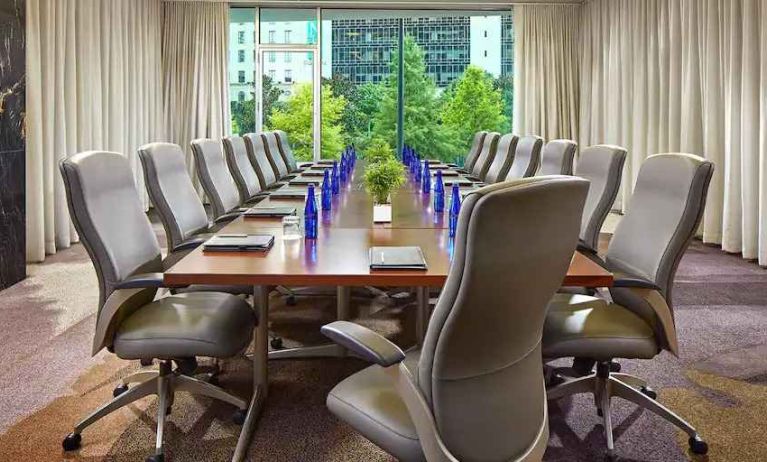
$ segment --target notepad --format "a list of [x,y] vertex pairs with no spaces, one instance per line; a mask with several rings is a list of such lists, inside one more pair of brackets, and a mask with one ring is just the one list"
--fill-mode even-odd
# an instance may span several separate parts
[[457,184],[460,186],[465,186],[472,185],[475,183],[471,181],[464,178],[446,178],[443,183],[447,186],[452,186],[453,184]]
[[204,243],[203,251],[234,252],[263,252],[268,250],[273,246],[274,240],[274,236],[269,234],[220,234],[214,236]]
[[[447,170],[442,170],[442,176],[445,177],[449,176],[451,177],[455,177],[459,176],[459,173],[453,170],[445,169]],[[433,175],[436,175],[436,172],[434,172]]]
[[314,184],[317,186],[321,185],[322,179],[316,177],[312,178],[300,177],[292,180],[288,183],[291,186],[303,185]]
[[431,170],[448,170],[450,167],[448,165],[444,164],[429,164],[430,171]]
[[324,160],[320,160],[316,162],[315,167],[317,164],[324,165],[331,165],[331,167],[334,161],[335,160],[330,159],[326,159]]
[[246,210],[243,215],[246,217],[280,217],[292,215],[296,214],[296,207],[278,206],[265,206],[263,207],[254,207]]
[[369,251],[370,270],[392,269],[415,270],[426,270],[427,266],[421,247],[413,246],[402,247],[386,246],[380,247],[371,247]]
[[[307,193],[307,189],[305,188],[296,187],[296,188],[287,187],[277,190],[273,191],[270,195],[270,199],[301,199],[305,198]],[[315,196],[319,196],[321,192],[320,188],[315,188]]]
[[321,169],[323,170],[310,170],[304,171],[301,175],[301,177],[323,177],[325,169]]

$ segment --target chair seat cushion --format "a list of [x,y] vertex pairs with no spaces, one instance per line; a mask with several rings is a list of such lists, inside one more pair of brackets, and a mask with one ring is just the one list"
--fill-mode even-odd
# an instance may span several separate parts
[[128,316],[120,325],[115,335],[113,344],[114,354],[123,359],[157,358],[162,359],[185,358],[200,356],[219,358],[225,358],[233,356],[244,349],[251,340],[253,329],[256,324],[256,317],[251,307],[241,298],[225,293],[206,292],[174,295],[165,297],[143,306]]
[[[425,460],[416,431],[405,404],[398,395],[392,380],[380,366],[374,365],[352,375],[341,382],[332,389],[327,398],[327,406],[332,413],[350,425],[375,444],[404,462]],[[409,366],[417,362],[418,351],[408,353],[405,363]]]
[[543,339],[543,356],[550,359],[564,357],[583,357],[598,360],[608,360],[614,358],[639,359],[649,359],[655,356],[659,350],[652,328],[641,318],[628,309],[600,298],[574,294],[557,294],[550,302],[544,328]]

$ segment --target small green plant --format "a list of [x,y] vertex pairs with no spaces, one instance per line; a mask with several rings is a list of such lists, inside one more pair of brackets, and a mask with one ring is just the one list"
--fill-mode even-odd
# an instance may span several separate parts
[[368,144],[365,150],[365,160],[370,164],[379,163],[385,161],[396,159],[393,150],[386,140],[375,136]]
[[385,204],[389,202],[389,196],[392,190],[396,189],[403,184],[405,180],[404,173],[404,167],[397,159],[393,158],[373,163],[368,165],[365,172],[364,179],[365,187],[367,191],[373,198],[376,204]]

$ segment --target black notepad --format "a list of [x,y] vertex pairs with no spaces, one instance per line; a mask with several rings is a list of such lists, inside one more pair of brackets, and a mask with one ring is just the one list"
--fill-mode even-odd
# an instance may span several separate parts
[[417,270],[427,270],[427,265],[423,253],[420,247],[412,246],[405,247],[383,246],[381,247],[371,247],[369,251],[370,266],[370,270],[392,269]]
[[263,207],[255,207],[251,208],[244,212],[244,217],[281,217],[288,216],[296,214],[296,207],[280,206],[265,206]]
[[330,159],[326,159],[324,160],[320,160],[315,163],[315,166],[317,166],[317,164],[324,165],[332,165],[334,162],[334,160]]
[[325,169],[321,169],[323,170],[310,170],[304,171],[301,175],[301,177],[323,177]]
[[[455,177],[459,176],[459,173],[453,170],[451,170],[445,169],[447,170],[442,170],[442,176],[445,177],[449,176],[451,177]],[[433,175],[436,175],[436,172],[433,172]]]
[[472,185],[475,183],[471,181],[464,178],[447,178],[443,180],[444,184],[448,186],[452,186],[453,184],[457,184],[460,186],[467,186]]
[[315,184],[316,186],[320,185],[322,181],[321,177],[301,177],[291,180],[288,184],[291,186],[298,186],[302,185]]
[[203,251],[234,252],[261,252],[269,250],[272,246],[274,242],[274,236],[266,234],[222,234],[211,237],[204,245]]
[[[270,199],[301,199],[305,198],[308,190],[307,188],[297,187],[286,187],[278,190],[273,191],[270,195]],[[320,188],[315,188],[315,196],[319,196],[321,192]]]
[[444,164],[429,164],[429,166],[430,170],[434,171],[435,170],[446,170],[450,168],[448,165]]

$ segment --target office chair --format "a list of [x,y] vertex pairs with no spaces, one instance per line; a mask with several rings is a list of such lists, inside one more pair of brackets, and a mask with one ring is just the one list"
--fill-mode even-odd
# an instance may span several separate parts
[[486,175],[492,163],[495,156],[500,136],[500,134],[496,132],[488,132],[485,137],[478,157],[471,171],[467,176],[467,178],[477,181],[484,181]]
[[628,211],[620,222],[610,243],[603,265],[615,274],[615,279],[610,291],[611,302],[601,298],[572,294],[558,294],[550,304],[543,335],[543,356],[548,359],[568,357],[589,358],[597,362],[597,372],[553,386],[548,390],[548,398],[552,400],[579,393],[594,393],[598,411],[603,418],[609,458],[614,448],[610,408],[611,397],[620,397],[654,413],[680,428],[689,435],[689,446],[693,453],[706,454],[708,446],[692,426],[656,400],[655,392],[647,388],[646,382],[635,376],[613,372],[610,366],[614,358],[652,359],[663,349],[678,355],[678,349],[671,293],[675,273],[680,260],[696,231],[703,214],[708,188],[714,169],[713,164],[697,156],[685,154],[659,154],[648,158],[642,165]]
[[437,461],[482,460],[525,461],[542,460],[549,434],[540,347],[541,336],[547,303],[564,278],[576,246],[580,217],[588,186],[587,180],[561,176],[518,180],[486,186],[466,196],[460,213],[453,260],[447,279],[432,316],[422,348],[405,353],[383,337],[363,327],[347,322],[335,322],[322,327],[323,334],[375,365],[349,376],[330,391],[326,402],[331,412],[401,461]]
[[573,175],[573,166],[575,154],[578,146],[574,141],[563,139],[549,141],[543,148],[541,155],[541,164],[537,175]]
[[544,140],[540,137],[531,135],[520,137],[517,143],[514,160],[505,179],[509,180],[533,176],[538,169],[540,162],[540,155]]
[[463,167],[460,170],[465,173],[469,173],[472,172],[474,166],[480,154],[487,132],[485,131],[480,131],[475,133],[470,149],[466,156]]
[[484,181],[489,184],[495,183],[500,181],[507,176],[508,171],[514,160],[514,156],[518,139],[517,135],[509,134],[505,134],[499,139],[495,155],[485,177]]
[[96,354],[104,348],[124,360],[161,360],[159,371],[143,371],[122,380],[138,385],[117,387],[114,392],[115,398],[82,420],[62,442],[64,450],[71,451],[80,448],[83,430],[110,413],[148,395],[159,395],[155,454],[148,458],[149,462],[164,461],[163,436],[165,419],[173,403],[175,392],[184,391],[207,396],[236,406],[235,421],[242,423],[247,405],[245,401],[212,384],[188,375],[196,369],[196,357],[228,358],[237,354],[249,345],[257,321],[252,309],[244,300],[230,294],[210,292],[173,295],[155,299],[158,289],[164,288],[160,247],[141,204],[129,163],[121,154],[109,152],[84,152],[62,161],[60,167],[72,221],[95,267],[99,284],[99,304],[92,353]]
[[138,152],[143,168],[146,187],[150,198],[164,227],[168,244],[168,251],[172,252],[199,245],[199,238],[208,236],[216,230],[209,222],[207,214],[187,171],[184,154],[180,146],[168,143],[152,143],[140,147]]
[[284,181],[292,179],[296,177],[297,173],[290,173],[287,165],[281,154],[279,149],[277,135],[273,132],[261,132],[262,143],[266,153],[267,158],[272,166],[276,178],[280,181]]
[[238,136],[232,136],[223,138],[226,162],[240,194],[240,199],[242,203],[253,201],[260,197],[267,196],[268,192],[262,190],[261,185],[255,170],[249,158],[246,145],[244,139]]
[[274,133],[278,140],[278,149],[288,167],[289,173],[299,173],[304,170],[305,167],[312,164],[312,162],[297,163],[288,139],[287,133],[281,130],[275,130]]
[[248,156],[256,173],[262,190],[271,190],[285,185],[279,182],[266,151],[263,140],[259,134],[250,133],[244,135],[245,142]]
[[605,145],[597,145],[584,148],[579,157],[575,171],[575,175],[590,180],[590,187],[583,213],[579,245],[579,250],[592,254],[596,254],[600,232],[605,220],[611,209],[619,192],[622,178],[622,173],[627,153],[623,147]]

